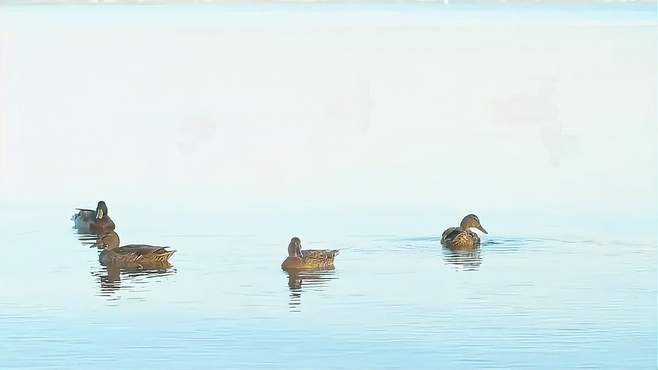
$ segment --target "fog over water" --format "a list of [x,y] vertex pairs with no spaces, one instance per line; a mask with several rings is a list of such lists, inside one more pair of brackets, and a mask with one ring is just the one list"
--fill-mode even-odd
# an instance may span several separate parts
[[[554,3],[531,6],[412,4],[273,4],[114,6],[0,6],[0,249],[4,260],[0,273],[0,369],[113,369],[117,368],[204,369],[368,369],[655,368],[657,347],[656,294],[656,4],[599,5]],[[100,198],[106,201],[123,244],[145,243],[176,248],[169,268],[135,271],[101,266],[87,236],[74,233],[70,219],[74,207],[93,207]],[[291,236],[300,236],[304,249],[341,249],[333,270],[290,274],[279,269]],[[440,248],[440,234],[474,211],[488,231],[479,250],[458,252]]]

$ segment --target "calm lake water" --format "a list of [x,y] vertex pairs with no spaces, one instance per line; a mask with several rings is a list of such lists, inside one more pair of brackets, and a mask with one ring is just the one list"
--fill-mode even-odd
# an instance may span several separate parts
[[[654,368],[656,364],[656,243],[626,243],[615,240],[588,240],[499,235],[492,228],[478,254],[457,255],[441,250],[438,231],[424,235],[391,235],[386,233],[365,235],[330,235],[316,239],[303,238],[305,248],[342,248],[333,271],[289,276],[278,267],[285,255],[289,233],[282,231],[265,234],[238,234],[217,224],[213,231],[186,217],[163,216],[163,220],[147,225],[129,212],[113,213],[123,243],[139,242],[169,245],[178,250],[168,271],[146,272],[109,271],[97,262],[98,251],[79,241],[68,219],[72,212],[66,208],[6,207],[0,212],[0,243],[5,263],[0,271],[0,348],[2,369],[102,369],[154,367],[161,369],[218,368],[262,369],[467,368]],[[213,225],[212,217],[205,217],[201,224]]]
[[[655,369],[657,348],[656,289],[656,5],[647,3],[534,6],[460,6],[446,5],[303,5],[167,6],[0,6],[0,326],[0,369],[268,369]],[[74,207],[93,207],[100,198],[106,201],[122,242],[167,245],[177,250],[167,271],[119,271],[100,266],[97,251],[71,229]],[[291,236],[301,237],[305,249],[340,248],[334,271],[290,275],[280,269]],[[477,213],[488,233],[478,254],[451,254],[440,248],[439,235],[469,212]]]

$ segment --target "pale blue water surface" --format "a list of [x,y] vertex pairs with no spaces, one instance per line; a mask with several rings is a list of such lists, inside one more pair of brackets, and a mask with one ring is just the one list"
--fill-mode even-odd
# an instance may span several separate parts
[[304,241],[306,248],[342,248],[333,271],[290,276],[278,267],[285,254],[289,232],[262,224],[263,233],[242,233],[226,229],[226,216],[206,214],[195,219],[190,213],[161,212],[157,222],[148,225],[137,216],[137,208],[118,210],[113,214],[123,243],[142,242],[170,245],[177,250],[171,270],[156,272],[110,272],[97,263],[97,250],[84,245],[71,228],[69,208],[3,207],[0,239],[5,263],[0,271],[0,348],[2,369],[229,368],[251,369],[480,368],[654,368],[656,361],[656,248],[654,242],[625,242],[618,240],[590,240],[498,235],[493,229],[477,254],[455,255],[440,248],[438,232],[426,235],[369,234],[337,234]]

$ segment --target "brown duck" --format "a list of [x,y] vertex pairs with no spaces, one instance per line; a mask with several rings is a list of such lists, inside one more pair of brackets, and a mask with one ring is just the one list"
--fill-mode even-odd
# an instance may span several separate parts
[[99,201],[95,210],[77,208],[78,213],[73,215],[72,219],[74,222],[74,227],[79,230],[89,232],[95,234],[104,234],[114,230],[115,229],[115,225],[111,218],[109,217],[107,205],[104,201]]
[[285,270],[297,270],[330,269],[334,267],[334,261],[335,257],[339,252],[339,250],[301,250],[301,240],[297,237],[293,237],[290,242],[288,248],[288,257],[283,262],[281,266]]
[[102,265],[109,266],[117,266],[125,268],[141,268],[148,269],[165,267],[169,265],[168,259],[175,253],[175,250],[170,250],[166,247],[136,244],[130,245],[120,246],[120,240],[118,234],[113,231],[102,236],[96,245],[104,249],[99,256],[99,260]]
[[441,244],[448,248],[457,249],[472,249],[480,247],[480,238],[476,233],[470,230],[472,228],[478,229],[487,235],[487,231],[481,226],[479,218],[473,214],[469,214],[462,219],[459,227],[451,227],[445,230],[442,235]]

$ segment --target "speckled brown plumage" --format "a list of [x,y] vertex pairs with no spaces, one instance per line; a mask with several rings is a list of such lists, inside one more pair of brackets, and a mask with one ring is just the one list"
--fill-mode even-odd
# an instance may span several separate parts
[[459,249],[472,249],[480,247],[480,238],[476,233],[470,230],[470,228],[475,228],[485,233],[486,235],[487,232],[481,225],[478,217],[474,214],[466,215],[461,222],[459,227],[450,227],[443,232],[441,240],[441,244],[448,248]]
[[289,256],[285,259],[281,265],[282,269],[323,269],[333,267],[335,256],[339,254],[339,250],[301,250],[301,240],[294,236],[289,244],[288,249]]
[[104,265],[117,265],[129,267],[135,267],[150,268],[150,266],[158,266],[168,264],[168,260],[175,252],[175,250],[170,250],[166,247],[136,244],[121,246],[118,234],[114,231],[100,237],[98,245],[104,248],[99,257],[100,263]]

